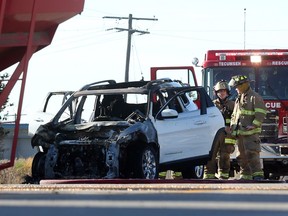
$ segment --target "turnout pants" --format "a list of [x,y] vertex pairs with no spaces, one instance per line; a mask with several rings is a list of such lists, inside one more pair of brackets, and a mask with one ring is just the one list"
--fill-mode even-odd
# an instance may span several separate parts
[[245,176],[249,177],[249,176],[253,177],[260,176],[264,176],[263,170],[262,169],[262,165],[260,159],[260,153],[261,149],[259,136],[258,134],[254,134],[254,135],[245,136],[241,136],[237,137],[237,142],[239,153],[238,151],[237,157],[237,161],[240,167],[240,174],[245,177]]
[[224,141],[231,138],[230,137],[226,135],[224,129],[213,147],[211,160],[207,163],[204,169],[204,178],[215,178],[215,173],[219,172],[218,173],[218,174],[221,178],[225,178],[227,179],[229,178],[230,164],[230,154],[234,152],[235,148],[234,144],[228,143]]

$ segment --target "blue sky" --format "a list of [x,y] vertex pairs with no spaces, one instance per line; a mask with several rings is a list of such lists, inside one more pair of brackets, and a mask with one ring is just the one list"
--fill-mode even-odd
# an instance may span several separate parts
[[[129,80],[139,80],[143,76],[147,81],[150,77],[150,67],[157,66],[173,66],[190,65],[193,58],[198,57],[201,63],[207,50],[212,49],[243,49],[245,44],[246,49],[281,48],[287,48],[288,28],[287,22],[288,18],[287,8],[288,4],[286,0],[244,0],[240,1],[226,0],[180,0],[176,1],[168,0],[148,0],[144,1],[122,0],[86,0],[83,13],[61,24],[58,29],[51,45],[33,55],[29,65],[22,113],[38,109],[48,91],[65,90],[76,90],[87,83],[107,79],[113,79],[124,82],[126,52],[127,46],[127,32],[106,31],[110,28],[128,28],[128,20],[103,19],[104,16],[128,17],[131,13],[133,17],[144,18],[157,18],[158,21],[133,20],[133,29],[148,31],[151,33],[142,35],[134,33],[132,37],[132,42]],[[244,44],[244,8],[246,8],[246,39]],[[18,98],[12,93],[10,101],[17,104]],[[197,74],[200,78],[200,69],[196,68]]]

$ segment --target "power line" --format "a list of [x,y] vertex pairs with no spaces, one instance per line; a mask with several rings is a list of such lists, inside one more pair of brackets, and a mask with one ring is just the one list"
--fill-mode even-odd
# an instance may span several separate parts
[[109,30],[116,30],[120,32],[121,31],[127,31],[128,33],[127,51],[126,55],[126,59],[125,78],[125,82],[128,82],[129,80],[129,68],[130,60],[131,44],[131,40],[132,34],[138,32],[136,33],[144,34],[148,34],[151,32],[138,30],[132,28],[132,21],[135,20],[139,20],[154,21],[158,21],[158,19],[154,18],[141,18],[133,17],[132,14],[129,14],[129,17],[121,17],[109,16],[105,16],[102,18],[116,19],[120,19],[118,20],[124,19],[128,19],[128,29],[122,28],[116,28],[106,29]]

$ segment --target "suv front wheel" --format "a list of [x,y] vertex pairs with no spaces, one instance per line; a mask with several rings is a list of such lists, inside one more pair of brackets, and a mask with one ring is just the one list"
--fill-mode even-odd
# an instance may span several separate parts
[[34,157],[32,163],[32,167],[31,169],[32,173],[32,177],[36,180],[40,180],[40,179],[45,177],[45,166],[46,154],[42,152],[38,152]]
[[150,146],[145,146],[138,150],[135,156],[135,176],[136,178],[147,179],[157,179],[158,177],[159,172],[158,168],[159,164],[158,161],[158,157],[154,148]]

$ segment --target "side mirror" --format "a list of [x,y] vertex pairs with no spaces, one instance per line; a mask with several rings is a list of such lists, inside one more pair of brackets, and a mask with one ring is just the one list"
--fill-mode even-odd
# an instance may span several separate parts
[[178,116],[178,112],[176,110],[172,109],[164,109],[161,113],[161,117],[164,119],[173,118],[177,118]]
[[196,57],[195,56],[192,60],[192,64],[197,67],[198,67],[199,59]]

